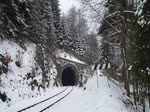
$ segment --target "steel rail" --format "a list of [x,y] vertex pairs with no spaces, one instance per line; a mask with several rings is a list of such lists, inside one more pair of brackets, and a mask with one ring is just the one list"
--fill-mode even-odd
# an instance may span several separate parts
[[39,104],[44,102],[57,96],[62,93],[68,89],[68,88],[67,86],[64,90],[46,99],[34,104],[27,107],[16,112],[21,112],[26,110]]
[[63,99],[67,96],[73,91],[73,86],[72,89],[65,95],[53,103],[42,110],[38,112],[42,112],[53,106],[53,105],[57,103]]

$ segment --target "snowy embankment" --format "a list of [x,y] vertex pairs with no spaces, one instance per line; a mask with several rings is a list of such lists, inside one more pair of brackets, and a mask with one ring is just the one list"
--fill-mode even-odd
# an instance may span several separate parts
[[121,97],[123,97],[122,93],[123,93],[118,86],[111,82],[109,82],[110,86],[109,88],[107,77],[104,75],[102,75],[98,77],[99,82],[99,86],[97,89],[97,80],[96,76],[92,77],[87,83],[86,88],[85,90],[78,88],[75,87],[73,92],[66,98],[61,102],[60,102],[52,107],[49,111],[51,110],[53,112],[134,112],[132,108],[133,107],[128,106],[128,107],[123,103],[121,99],[124,99]]
[[[35,86],[33,92],[31,89],[31,85],[33,80],[37,80],[38,84],[42,83],[41,78],[42,80],[41,71],[41,70],[34,59],[35,55],[36,45],[35,45],[31,43],[26,43],[25,45],[27,49],[27,50],[22,49],[17,43],[10,41],[2,41],[4,42],[0,42],[0,54],[1,54],[6,57],[6,56],[11,57],[11,61],[8,65],[8,72],[6,73],[2,73],[0,76],[0,92],[6,94],[7,98],[6,102],[2,102],[2,100],[0,100],[0,112],[9,112],[23,108],[32,104],[40,101],[51,96],[56,93],[57,93],[63,89],[65,89],[61,87],[59,88],[54,88],[52,87],[48,89],[44,90]],[[83,91],[83,88],[74,87],[74,89],[72,93],[60,102],[55,105],[47,111],[58,112],[133,112],[132,108],[128,107],[122,102],[123,97],[123,91],[119,90],[122,89],[114,84],[115,83],[109,82],[108,86],[108,83],[107,77],[100,73],[98,73],[101,74],[98,78],[99,83],[99,87],[97,89],[97,83],[96,74],[90,79],[88,81]],[[36,70],[35,78],[34,76],[33,79],[29,78],[29,80],[27,74],[32,73],[34,69],[35,70]],[[17,63],[15,63],[19,61],[20,65],[19,67]],[[51,73],[53,73],[54,69],[51,69]]]
[[[83,88],[74,87],[74,89],[72,93],[64,99],[53,106],[44,112],[46,112],[89,112],[134,112],[132,106],[128,105],[128,106],[123,103],[122,100],[124,96],[124,91],[118,86],[112,82],[109,82],[109,85],[107,77],[100,72],[97,72],[99,76],[98,77],[99,84],[97,88],[97,79],[96,74],[91,78],[88,81],[85,87]],[[42,92],[41,96],[39,96],[35,98],[28,98],[23,101],[19,101],[15,103],[5,110],[5,108],[1,108],[2,110],[1,109],[2,112],[6,111],[9,112],[13,110],[19,110],[33,104],[43,100],[49,97],[54,95],[54,94],[59,92],[65,88],[61,87],[59,88],[50,88],[48,91]],[[43,107],[45,106],[44,104]],[[38,111],[40,110],[35,110]]]
[[97,82],[96,76],[92,77],[87,83],[86,88],[85,90],[81,89],[75,87],[73,92],[66,98],[61,102],[60,102],[52,107],[49,111],[51,110],[51,112],[133,112],[133,109],[129,107],[126,106],[121,100],[123,96],[122,95],[123,91],[120,90],[120,87],[111,82],[110,83],[110,88],[108,85],[107,77],[103,75],[102,75],[98,77],[99,81],[99,88],[97,88]]
[[[87,83],[84,89],[82,88],[74,87],[74,89],[72,93],[64,99],[53,106],[46,110],[44,111],[47,112],[134,112],[132,106],[128,105],[128,106],[123,103],[122,100],[123,98],[124,100],[122,93],[123,93],[118,86],[111,82],[109,82],[110,86],[108,85],[108,81],[106,76],[102,74],[101,73],[99,77],[98,78],[99,82],[99,86],[97,89],[97,80],[96,76],[93,76]],[[37,102],[39,101],[41,101],[37,99],[33,99],[36,100]],[[46,94],[50,96],[49,92],[48,94],[47,92]],[[58,92],[56,91],[55,91],[56,93]],[[36,111],[38,111],[37,109]],[[43,98],[44,100],[44,97]]]
[[[26,42],[25,44],[26,50],[23,49],[15,42],[7,40],[3,40],[5,41],[0,41],[0,55],[2,55],[2,57],[0,61],[0,72],[1,70],[0,77],[0,112],[5,112],[6,108],[7,109],[16,103],[21,102],[24,100],[27,100],[31,98],[40,96],[45,94],[45,92],[43,88],[38,86],[41,84],[42,86],[42,73],[41,69],[38,65],[35,60],[35,57],[36,45],[32,43]],[[4,61],[4,62],[8,60],[9,58],[8,66],[5,65],[1,62],[2,58]],[[49,73],[50,78],[51,77],[51,73],[50,72],[54,73],[54,70],[57,74],[56,69],[51,69]],[[4,99],[4,101],[1,100],[1,99],[3,97],[7,97],[2,99]],[[6,69],[3,70],[3,66],[4,67],[6,66]],[[46,87],[45,90],[47,90]],[[37,87],[36,85],[37,83]]]
[[[121,99],[124,99],[122,93],[123,93],[118,86],[111,82],[108,83],[107,77],[104,75],[99,73],[100,75],[99,77],[98,75],[99,87],[97,87],[97,78],[95,74],[91,79],[89,79],[84,89],[82,88],[74,87],[74,89],[72,93],[64,99],[53,106],[44,112],[47,112],[90,112],[134,112],[132,106],[128,105],[128,106],[123,103]],[[27,99],[21,102],[17,102],[15,103],[6,110],[5,111],[8,112],[16,110],[19,110],[33,104],[43,100],[63,90],[65,88],[61,87],[59,88],[52,88],[48,90],[50,91],[45,92],[43,95],[36,98],[33,98]],[[3,108],[2,112],[4,111],[4,109],[3,107],[2,110]],[[38,111],[40,110],[36,110],[34,111]],[[43,107],[45,106],[44,104]]]

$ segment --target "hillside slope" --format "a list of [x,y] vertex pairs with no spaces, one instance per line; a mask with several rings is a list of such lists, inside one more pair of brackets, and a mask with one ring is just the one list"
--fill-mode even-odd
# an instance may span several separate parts
[[27,42],[25,43],[26,49],[27,50],[22,49],[16,42],[7,40],[5,40],[0,42],[0,108],[7,108],[13,104],[14,104],[17,102],[23,101],[24,99],[28,99],[34,97],[40,96],[42,94],[46,91],[48,87],[53,86],[54,78],[56,76],[57,72],[55,68],[55,66],[51,61],[51,65],[50,66],[52,67],[49,71],[47,75],[49,77],[47,77],[50,83],[51,84],[47,84],[43,85],[42,78],[42,71],[40,67],[38,65],[35,60],[36,55],[35,53],[36,49],[36,45],[32,43]]

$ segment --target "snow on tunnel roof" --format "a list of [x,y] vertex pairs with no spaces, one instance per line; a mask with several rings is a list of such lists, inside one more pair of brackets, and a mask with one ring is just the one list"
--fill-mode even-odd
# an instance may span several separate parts
[[70,54],[64,51],[60,50],[58,50],[57,54],[57,58],[61,58],[64,59],[77,63],[86,65],[86,63],[82,61],[81,61]]

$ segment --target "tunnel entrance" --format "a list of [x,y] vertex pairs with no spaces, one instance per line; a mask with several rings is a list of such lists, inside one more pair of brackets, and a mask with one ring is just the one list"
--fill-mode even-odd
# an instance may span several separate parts
[[62,85],[65,86],[72,86],[76,85],[77,81],[75,70],[71,67],[68,67],[64,69],[62,73]]

